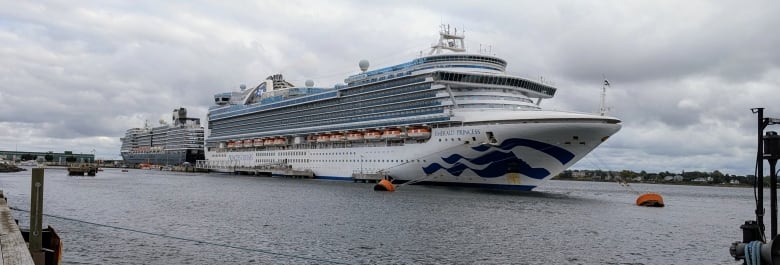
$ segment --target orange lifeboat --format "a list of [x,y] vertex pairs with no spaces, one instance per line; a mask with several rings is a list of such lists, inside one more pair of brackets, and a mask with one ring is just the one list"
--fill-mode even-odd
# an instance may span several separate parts
[[328,134],[321,134],[323,135],[318,135],[316,139],[317,142],[325,142],[330,141],[330,135]]
[[384,131],[381,136],[382,139],[396,139],[401,137],[401,131],[397,129],[388,129]]
[[659,207],[664,207],[664,203],[663,198],[660,194],[652,193],[646,193],[641,195],[637,198],[636,203],[638,206]]
[[258,139],[254,139],[253,142],[253,146],[258,147],[263,146],[263,140],[259,138]]
[[330,137],[330,141],[334,142],[338,142],[343,141],[345,140],[345,136],[346,135],[338,133],[340,134],[332,134]]
[[243,142],[240,140],[234,142],[234,147],[238,148],[242,148],[243,146]]
[[235,143],[233,141],[229,141],[227,144],[228,149],[229,148],[233,148],[235,147]]
[[252,147],[253,145],[253,140],[251,139],[246,139],[248,140],[244,140],[243,145],[245,147]]
[[416,138],[428,138],[432,135],[430,129],[426,128],[412,128],[407,130],[407,133],[409,137]]
[[263,145],[266,146],[270,146],[274,145],[274,139],[272,138],[267,138],[263,140]]
[[380,138],[381,137],[381,133],[378,131],[369,131],[365,133],[364,138],[364,139],[369,140],[376,140]]
[[347,140],[352,141],[359,141],[363,140],[363,134],[359,132],[351,132],[347,134]]
[[317,139],[315,135],[308,135],[306,139],[308,143],[309,142],[316,142]]
[[285,145],[287,144],[287,140],[286,138],[278,137],[280,138],[275,138],[274,141],[274,145]]

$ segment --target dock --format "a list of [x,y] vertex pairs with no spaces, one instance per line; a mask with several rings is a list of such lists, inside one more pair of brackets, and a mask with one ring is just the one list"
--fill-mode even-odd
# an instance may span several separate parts
[[386,178],[386,174],[381,172],[377,172],[379,173],[353,173],[351,177],[352,177],[353,182],[358,183],[356,182],[369,183],[377,183],[381,180],[385,178]]
[[262,176],[279,177],[302,178],[308,178],[310,179],[315,177],[313,171],[309,170],[297,170],[287,167],[260,166],[256,167],[233,167],[233,174],[244,175],[251,175]]
[[2,259],[0,259],[0,265],[9,265],[13,264],[18,265],[34,265],[31,253],[20,230],[13,217],[11,210],[7,204],[7,200],[0,190],[0,253],[2,253]]
[[279,177],[302,178],[314,178],[316,177],[313,171],[309,169],[293,169],[291,165],[284,163],[271,163],[263,165],[253,166],[245,166],[232,164],[224,165],[215,165],[203,160],[199,160],[196,164],[195,169],[199,171],[231,173],[239,175],[253,175],[260,176]]

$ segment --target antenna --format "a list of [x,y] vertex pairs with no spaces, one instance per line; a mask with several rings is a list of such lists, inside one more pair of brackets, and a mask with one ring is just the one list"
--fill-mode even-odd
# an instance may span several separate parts
[[608,80],[606,79],[605,75],[602,75],[604,81],[602,86],[601,99],[600,108],[599,110],[600,116],[605,116],[605,115],[608,110],[608,109],[605,104],[606,90],[606,88],[610,86],[610,84]]

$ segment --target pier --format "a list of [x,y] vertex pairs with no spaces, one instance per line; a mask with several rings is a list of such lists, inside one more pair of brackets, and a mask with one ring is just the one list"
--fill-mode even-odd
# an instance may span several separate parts
[[308,169],[300,170],[291,168],[293,166],[283,163],[271,163],[262,165],[254,166],[230,165],[215,165],[207,162],[210,161],[198,160],[194,169],[201,171],[231,173],[239,175],[253,175],[260,176],[279,177],[302,178],[314,178],[315,176],[314,172]]
[[0,259],[0,265],[16,264],[25,265],[33,265],[34,263],[29,249],[20,229],[13,218],[11,210],[7,204],[7,200],[0,190],[0,253],[2,253],[2,259]]
[[295,170],[290,168],[274,167],[235,167],[233,170],[233,174],[246,175],[266,176],[277,177],[304,178],[313,178],[315,177],[314,173],[310,170]]
[[381,180],[386,178],[386,174],[382,172],[378,172],[376,173],[353,173],[351,177],[352,177],[354,183],[360,182],[365,183],[377,183]]

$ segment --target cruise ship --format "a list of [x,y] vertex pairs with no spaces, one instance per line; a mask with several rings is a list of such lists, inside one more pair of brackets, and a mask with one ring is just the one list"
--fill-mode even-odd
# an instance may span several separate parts
[[119,139],[122,141],[121,154],[125,163],[129,165],[138,166],[142,164],[161,165],[180,165],[186,162],[194,164],[199,160],[204,160],[204,128],[201,126],[199,118],[188,118],[186,108],[178,108],[173,110],[172,117],[172,124],[167,124],[164,120],[160,120],[161,126],[150,128],[147,123],[143,128],[133,128],[126,131],[125,137]]
[[316,87],[310,79],[301,87],[286,81],[281,74],[272,75],[255,87],[240,86],[240,90],[216,94],[207,116],[209,132],[205,144],[206,161],[199,161],[197,166],[215,171],[232,172],[239,168],[260,168],[277,167],[310,172],[317,179],[351,180],[380,175],[401,182],[516,190],[531,190],[574,164],[620,129],[621,121],[617,118],[594,114],[545,110],[540,107],[541,100],[552,98],[558,89],[551,85],[508,74],[505,60],[491,55],[467,53],[464,47],[464,35],[450,31],[448,26],[442,26],[438,42],[431,46],[429,54],[392,66],[371,70],[367,60],[359,61],[360,72],[345,78],[344,83],[330,87]]

